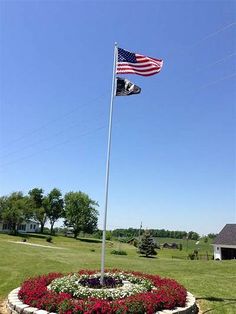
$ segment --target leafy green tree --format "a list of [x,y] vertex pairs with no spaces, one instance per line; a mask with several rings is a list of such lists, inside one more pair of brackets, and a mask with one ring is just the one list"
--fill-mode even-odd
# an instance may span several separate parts
[[14,192],[8,196],[1,197],[0,205],[1,207],[1,217],[3,221],[3,222],[7,222],[10,226],[10,228],[14,233],[15,235],[17,232],[18,226],[25,220],[29,218],[30,214],[29,205],[29,200],[27,196],[23,196],[23,192]]
[[157,255],[157,252],[155,250],[155,244],[151,235],[148,231],[147,232],[146,230],[141,239],[141,243],[139,245],[139,252],[141,255],[145,255],[147,257],[154,255]]
[[32,215],[35,220],[40,223],[40,231],[42,234],[44,230],[44,226],[47,220],[47,217],[44,205],[43,203],[44,201],[43,189],[37,188],[33,188],[35,189],[30,190],[28,194],[29,194],[30,198],[30,203],[33,214]]
[[107,230],[106,233],[106,240],[108,241],[112,240],[112,231]]
[[43,205],[45,209],[46,214],[50,222],[50,233],[53,234],[53,227],[56,221],[63,216],[63,207],[64,203],[62,195],[59,189],[54,188],[44,199],[43,201]]
[[97,230],[92,234],[93,238],[102,239],[102,237],[103,231],[101,230]]
[[207,238],[214,239],[217,235],[218,234],[211,233],[210,232],[207,236],[209,237]]
[[65,204],[65,225],[73,228],[74,237],[76,238],[80,232],[89,233],[93,233],[97,228],[98,212],[94,206],[98,206],[98,203],[90,198],[88,195],[80,191],[78,192],[70,192],[66,194],[64,198]]
[[188,238],[192,240],[198,240],[200,238],[199,234],[193,231],[190,231],[188,234]]
[[7,201],[8,197],[7,196],[3,196],[1,197],[0,198],[0,219],[4,219],[2,217],[4,211],[6,210],[7,206]]

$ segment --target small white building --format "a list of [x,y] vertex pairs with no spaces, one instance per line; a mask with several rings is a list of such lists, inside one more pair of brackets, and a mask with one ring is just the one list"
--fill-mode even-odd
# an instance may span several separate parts
[[[31,233],[38,232],[39,230],[39,223],[32,220],[28,220],[23,222],[18,226],[17,231],[21,233]],[[9,223],[0,221],[0,232],[5,232],[7,233],[11,231],[11,227]]]
[[236,224],[226,224],[225,226],[218,235],[213,242],[214,252],[214,259],[217,260],[236,259]]

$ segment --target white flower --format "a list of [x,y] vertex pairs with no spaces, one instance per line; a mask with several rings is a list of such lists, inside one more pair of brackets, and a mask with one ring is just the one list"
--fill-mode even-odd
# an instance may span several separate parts
[[138,293],[144,292],[151,291],[154,287],[150,281],[146,279],[134,276],[133,274],[129,274],[121,272],[113,273],[107,272],[104,276],[122,280],[122,286],[114,288],[101,288],[97,289],[84,286],[80,284],[80,280],[85,279],[100,278],[101,274],[97,273],[90,275],[82,274],[84,275],[74,274],[70,275],[60,278],[54,279],[48,287],[48,289],[52,290],[58,293],[61,292],[65,292],[70,294],[74,297],[82,299],[91,297],[95,298],[112,300],[124,298]]

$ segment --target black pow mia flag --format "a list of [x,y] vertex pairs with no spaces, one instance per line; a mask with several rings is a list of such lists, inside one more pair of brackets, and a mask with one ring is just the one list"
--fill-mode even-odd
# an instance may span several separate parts
[[135,94],[139,94],[141,92],[141,88],[129,81],[128,79],[117,77],[116,80],[116,96],[127,96]]

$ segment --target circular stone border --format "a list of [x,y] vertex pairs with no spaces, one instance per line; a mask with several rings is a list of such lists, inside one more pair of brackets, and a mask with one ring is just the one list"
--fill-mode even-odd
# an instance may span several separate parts
[[[43,310],[41,310],[23,303],[18,297],[18,293],[20,289],[20,287],[18,287],[10,292],[8,296],[7,303],[6,307],[9,314],[58,314],[56,313],[50,312]],[[156,314],[175,314],[179,313],[184,314],[193,314],[198,313],[198,306],[197,308],[195,297],[189,292],[187,292],[186,305],[186,307],[178,307],[172,310],[164,310],[156,312]]]

